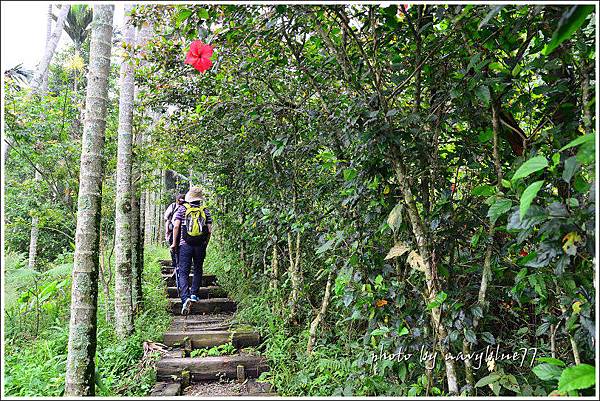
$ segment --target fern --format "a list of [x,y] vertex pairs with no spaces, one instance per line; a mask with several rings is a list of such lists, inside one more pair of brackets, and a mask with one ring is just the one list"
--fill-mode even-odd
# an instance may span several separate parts
[[73,268],[73,263],[64,263],[66,264],[61,264],[56,266],[51,269],[47,270],[45,273],[46,276],[51,277],[53,278],[58,277],[70,276]]

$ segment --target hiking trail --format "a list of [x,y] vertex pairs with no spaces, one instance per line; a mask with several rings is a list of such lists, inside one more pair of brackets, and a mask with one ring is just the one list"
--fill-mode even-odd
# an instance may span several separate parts
[[[218,286],[214,275],[203,275],[199,295],[200,301],[193,303],[189,316],[181,316],[182,304],[177,292],[175,281],[175,273],[170,260],[164,260],[160,262],[171,314],[173,318],[170,328],[164,335],[163,344],[168,347],[156,364],[156,382],[150,396],[174,396],[178,395],[195,396],[277,396],[270,383],[257,382],[256,379],[261,373],[269,370],[266,359],[255,352],[253,348],[261,344],[260,335],[249,326],[239,324],[235,319],[236,303],[228,297],[224,290]],[[200,350],[230,344],[228,355],[210,356],[195,356],[207,352]]]

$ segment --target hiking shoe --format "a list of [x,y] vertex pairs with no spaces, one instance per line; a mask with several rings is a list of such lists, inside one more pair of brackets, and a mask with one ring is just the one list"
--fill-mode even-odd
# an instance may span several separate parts
[[193,302],[198,302],[200,300],[199,297],[198,297],[195,295],[191,295],[190,299],[192,303]]
[[182,315],[188,315],[190,311],[192,303],[191,299],[188,298],[183,304],[181,312]]

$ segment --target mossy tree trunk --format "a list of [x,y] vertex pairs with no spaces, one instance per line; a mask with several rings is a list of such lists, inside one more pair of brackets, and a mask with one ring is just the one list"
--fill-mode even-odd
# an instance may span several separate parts
[[132,6],[128,4],[124,6],[123,48],[125,49],[120,71],[120,88],[117,165],[116,180],[115,242],[115,327],[117,335],[122,338],[127,336],[133,332],[132,272],[131,195],[132,147],[132,132],[134,89],[134,68],[129,56],[135,40],[135,28],[131,25],[129,16]]
[[105,134],[108,94],[108,78],[110,70],[111,42],[113,30],[114,5],[94,5],[91,39],[86,106],[81,155],[79,189],[74,261],[72,277],[71,308],[65,382],[65,396],[95,396],[95,364],[94,360],[96,352],[99,246],[103,168],[102,162]]

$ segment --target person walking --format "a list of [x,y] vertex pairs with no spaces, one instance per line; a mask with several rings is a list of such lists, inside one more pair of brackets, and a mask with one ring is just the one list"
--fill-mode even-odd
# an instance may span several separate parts
[[[185,195],[183,204],[179,206],[174,217],[173,239],[171,245],[171,249],[178,253],[178,260],[177,269],[179,277],[178,282],[179,293],[182,301],[182,315],[189,314],[192,302],[199,302],[198,292],[202,282],[203,266],[207,247],[212,231],[212,219],[209,209],[205,206],[203,193],[201,187],[192,187]],[[193,263],[193,278],[190,289],[189,282],[189,275]]]
[[[177,194],[174,202],[169,205],[164,214],[165,228],[165,240],[170,247],[173,242],[174,218],[178,208],[184,203],[184,194]],[[177,254],[176,249],[170,248],[172,267],[175,268],[177,267]]]

